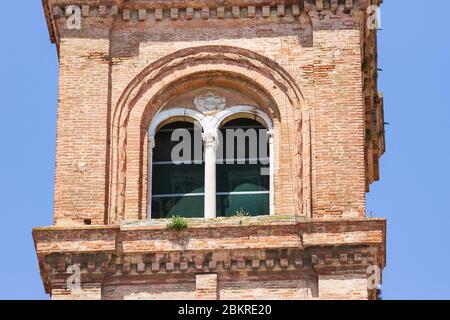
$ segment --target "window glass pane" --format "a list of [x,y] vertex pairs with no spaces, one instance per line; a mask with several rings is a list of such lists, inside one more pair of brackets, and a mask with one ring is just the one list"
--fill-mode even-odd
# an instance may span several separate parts
[[235,216],[237,212],[243,210],[244,212],[248,212],[251,216],[268,215],[270,214],[269,205],[269,193],[264,194],[228,195],[217,195],[217,217],[225,217]]
[[204,196],[186,196],[184,197],[164,197],[160,198],[156,197],[153,197],[152,204],[152,218],[158,219],[159,218],[169,218],[173,216],[181,216],[189,218],[203,218],[204,204]]
[[[194,125],[190,123],[180,122],[175,122],[161,128],[155,137],[155,147],[153,151],[152,178],[152,218],[167,218],[175,215],[179,215],[185,217],[203,217],[204,199],[204,166],[203,162],[197,163],[192,162],[188,164],[175,164],[171,161],[180,159],[172,159],[172,149],[182,141],[171,141],[173,131],[177,129],[188,129],[190,134],[186,136],[191,140],[187,143],[191,145],[191,155],[190,159],[194,161]],[[201,147],[202,141],[197,141]]]
[[[261,150],[261,137],[267,141],[267,135],[266,128],[256,121],[249,119],[236,119],[225,124],[221,129],[222,143],[219,147],[223,152],[219,160],[223,157],[224,161],[228,159],[253,159],[258,158],[262,155],[266,159],[269,154],[269,148],[268,143],[264,144],[265,150]],[[238,150],[241,142],[245,147],[245,154],[238,154]],[[227,146],[232,146],[231,152],[227,151]]]
[[[173,161],[171,156],[173,148],[181,142],[179,141],[171,141],[174,130],[181,129],[186,129],[190,133],[191,141],[191,159],[194,160],[194,125],[190,123],[182,122],[175,122],[165,126],[159,130],[155,137],[155,147],[153,151],[153,162],[164,162]],[[200,148],[202,148],[201,133],[201,129],[197,128],[197,132],[199,140],[197,143]]]
[[217,192],[225,192],[248,191],[269,191],[269,183],[270,177],[267,175],[262,175],[261,172],[263,165],[259,164],[218,164],[216,169],[217,173]]
[[[266,130],[259,122],[251,119],[236,119],[227,123],[221,128],[222,138],[222,145],[218,146],[223,153],[221,158],[219,152],[216,183],[217,187],[217,216],[235,216],[239,210],[254,216],[270,214],[270,176],[266,174],[269,171],[260,169],[269,167],[269,148],[267,139]],[[238,154],[239,143],[245,147],[244,154]],[[230,152],[230,143],[232,147]],[[234,130],[242,130],[239,132]]]
[[170,194],[200,193],[204,193],[204,166],[200,164],[182,164],[178,165],[172,164],[160,164],[158,165],[153,165],[153,180],[152,189],[153,195]]

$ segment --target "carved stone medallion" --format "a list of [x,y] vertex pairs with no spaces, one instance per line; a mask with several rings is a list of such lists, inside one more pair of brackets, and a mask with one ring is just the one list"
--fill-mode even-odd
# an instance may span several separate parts
[[219,111],[223,110],[226,106],[226,98],[216,91],[207,91],[203,93],[194,98],[194,104],[198,110],[204,113],[215,111]]

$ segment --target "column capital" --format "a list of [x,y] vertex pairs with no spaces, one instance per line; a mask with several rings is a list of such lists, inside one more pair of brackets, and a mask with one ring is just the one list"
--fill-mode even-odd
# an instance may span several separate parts
[[219,143],[218,134],[215,132],[206,132],[202,134],[203,141],[205,149],[211,148],[215,150],[217,149]]

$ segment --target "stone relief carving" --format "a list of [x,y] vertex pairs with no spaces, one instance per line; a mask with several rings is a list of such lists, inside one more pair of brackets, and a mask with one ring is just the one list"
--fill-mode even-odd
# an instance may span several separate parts
[[227,103],[226,98],[216,91],[209,90],[201,94],[194,98],[194,104],[197,109],[198,110],[204,113],[215,111],[220,111],[225,108]]

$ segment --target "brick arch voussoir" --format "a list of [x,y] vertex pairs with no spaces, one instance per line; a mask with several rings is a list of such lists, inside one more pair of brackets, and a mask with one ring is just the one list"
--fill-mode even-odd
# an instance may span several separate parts
[[231,89],[240,92],[255,101],[256,105],[260,108],[273,119],[280,119],[280,112],[276,105],[271,98],[269,93],[249,79],[246,79],[238,74],[234,74],[230,72],[216,71],[204,71],[199,73],[189,75],[174,82],[162,89],[147,103],[146,108],[142,115],[140,125],[141,131],[146,132],[152,119],[155,114],[166,107],[167,102],[184,93],[192,90],[204,87],[218,87]]
[[[164,57],[146,68],[129,84],[119,100],[113,115],[113,149],[111,199],[112,222],[123,219],[143,218],[143,209],[144,189],[142,184],[143,166],[143,155],[146,151],[143,138],[146,132],[142,122],[145,117],[155,113],[164,101],[155,102],[159,94],[184,77],[197,73],[206,72],[216,72],[233,73],[238,76],[249,81],[253,81],[267,93],[278,108],[285,108],[289,105],[293,113],[293,117],[297,124],[298,130],[302,131],[302,112],[304,104],[303,96],[292,77],[274,61],[253,52],[238,48],[218,46],[203,47],[186,49]],[[127,153],[127,147],[127,145],[140,144],[139,152]],[[297,156],[302,154],[303,150],[298,150],[295,154],[297,167],[302,168],[301,159]],[[302,134],[296,136],[297,141],[296,145],[303,149]],[[303,186],[296,186],[298,197],[302,197]],[[134,127],[138,126],[141,130],[128,130],[130,125]],[[125,217],[125,212],[132,213]]]
[[278,78],[280,84],[284,82],[291,89],[293,94],[291,98],[296,100],[304,105],[304,97],[294,78],[283,68],[276,62],[264,56],[252,51],[246,49],[228,46],[202,46],[200,47],[188,48],[170,54],[164,57],[159,59],[142,70],[127,86],[120,97],[113,112],[113,122],[117,127],[118,123],[118,118],[127,119],[121,116],[123,112],[132,108],[135,101],[142,92],[146,90],[147,85],[159,80],[164,74],[174,69],[177,65],[185,68],[201,60],[209,59],[209,63],[213,63],[217,61],[225,61],[228,63],[240,63],[258,69],[273,78]]

